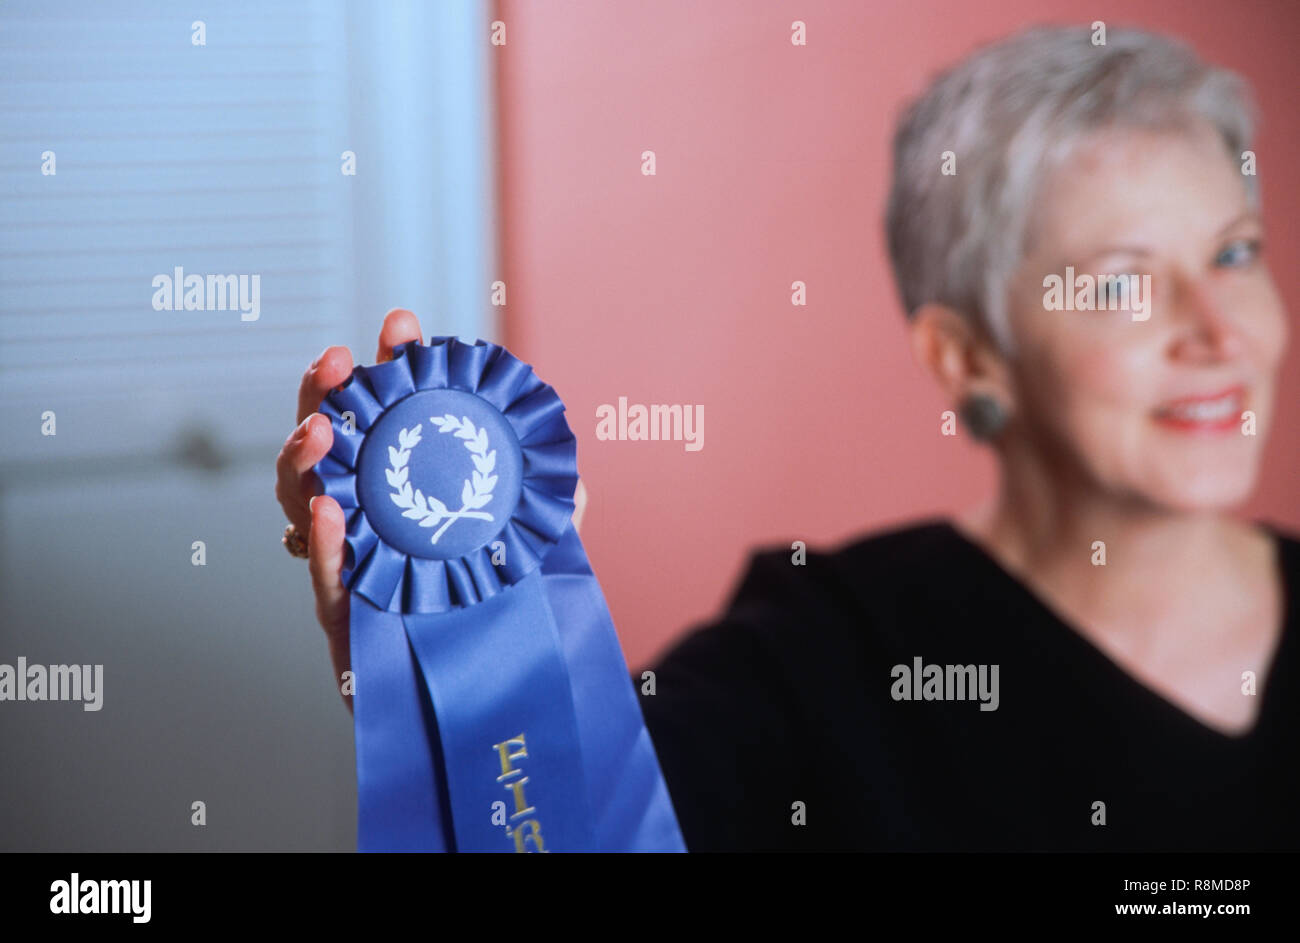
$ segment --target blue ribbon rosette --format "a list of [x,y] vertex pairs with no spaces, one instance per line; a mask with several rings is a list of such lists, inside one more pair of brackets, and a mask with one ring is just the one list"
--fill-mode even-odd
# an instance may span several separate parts
[[389,363],[357,367],[347,381],[326,396],[319,410],[333,422],[334,445],[316,467],[322,490],[342,506],[347,524],[343,581],[350,593],[359,851],[685,851],[684,844],[607,607],[571,520],[577,479],[576,444],[557,393],[501,346],[442,337],[399,345]]

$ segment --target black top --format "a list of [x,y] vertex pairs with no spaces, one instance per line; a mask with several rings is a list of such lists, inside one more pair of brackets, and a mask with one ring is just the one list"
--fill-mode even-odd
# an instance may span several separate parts
[[[685,637],[655,668],[656,692],[640,699],[689,850],[1300,850],[1300,765],[1296,722],[1300,684],[1300,542],[1275,530],[1285,579],[1285,625],[1270,675],[1258,668],[1262,701],[1257,723],[1246,736],[1230,737],[1211,729],[1136,680],[1058,617],[1038,596],[948,523],[935,521],[875,535],[827,555],[808,551],[805,565],[794,565],[791,549],[757,553],[722,619]],[[909,683],[894,666],[914,667],[918,657],[925,666],[999,666],[997,710],[982,710],[978,675],[940,669]],[[965,700],[924,699],[927,675],[931,693],[963,694],[956,682],[970,680]],[[1104,825],[1094,825],[1098,802],[1104,803]],[[992,690],[992,669],[986,669],[984,692]]]

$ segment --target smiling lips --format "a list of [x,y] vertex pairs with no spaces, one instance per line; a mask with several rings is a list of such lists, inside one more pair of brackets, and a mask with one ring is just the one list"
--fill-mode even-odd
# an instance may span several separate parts
[[1239,385],[1212,395],[1186,397],[1166,402],[1156,409],[1153,415],[1156,422],[1168,428],[1184,432],[1203,433],[1219,433],[1236,429],[1239,425],[1245,405],[1246,388]]

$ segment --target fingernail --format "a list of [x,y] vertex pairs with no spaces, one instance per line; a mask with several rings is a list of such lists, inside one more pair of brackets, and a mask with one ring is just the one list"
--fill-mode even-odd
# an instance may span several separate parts
[[314,505],[315,501],[320,497],[318,496],[313,496],[309,501],[309,512],[314,511]]
[[312,363],[310,369],[315,370],[319,365],[330,348],[327,346]]
[[312,419],[313,414],[304,419],[300,424],[295,431],[295,439],[302,439],[307,432]]

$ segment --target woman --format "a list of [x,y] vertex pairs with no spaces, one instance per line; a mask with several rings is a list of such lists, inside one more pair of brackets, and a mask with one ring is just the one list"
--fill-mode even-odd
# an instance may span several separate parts
[[[1262,227],[1247,152],[1253,127],[1245,91],[1233,75],[1205,66],[1181,45],[1149,33],[1112,31],[1103,45],[1079,28],[1034,29],[981,50],[938,79],[900,122],[886,229],[916,356],[999,460],[1000,484],[992,500],[953,521],[924,521],[796,562],[786,550],[757,554],[724,617],[684,639],[656,668],[657,694],[640,699],[690,849],[1131,850],[1300,848],[1300,821],[1292,799],[1300,790],[1293,724],[1300,670],[1300,542],[1228,513],[1252,490],[1274,405],[1274,385],[1287,338],[1286,315],[1262,254]],[[305,374],[299,396],[300,426],[280,454],[278,496],[291,523],[307,536],[318,610],[338,673],[347,668],[347,596],[340,584],[344,517],[330,498],[315,499],[311,468],[330,447],[330,422],[313,410],[353,367],[348,350],[331,346]],[[380,335],[380,359],[421,332],[411,312],[390,311]]]

